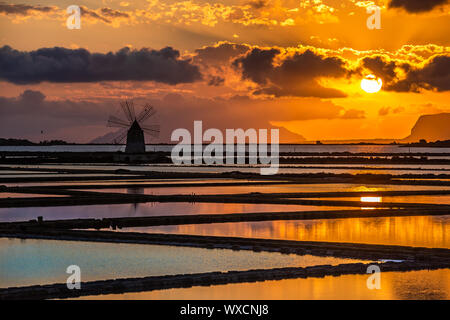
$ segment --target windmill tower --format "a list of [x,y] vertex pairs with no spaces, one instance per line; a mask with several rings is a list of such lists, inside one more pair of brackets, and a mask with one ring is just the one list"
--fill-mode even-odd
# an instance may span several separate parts
[[141,153],[145,153],[145,134],[154,137],[158,137],[160,129],[158,125],[144,124],[156,114],[156,110],[149,104],[145,104],[140,113],[136,117],[134,105],[132,100],[127,100],[120,103],[121,108],[125,116],[125,120],[115,116],[110,116],[108,120],[108,127],[117,127],[122,129],[114,140],[114,144],[121,144],[126,137],[126,144],[125,153],[134,154]]

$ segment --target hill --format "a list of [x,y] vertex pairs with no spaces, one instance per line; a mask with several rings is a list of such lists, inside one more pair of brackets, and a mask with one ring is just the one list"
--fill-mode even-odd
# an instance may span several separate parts
[[429,141],[446,140],[450,140],[450,113],[441,113],[439,114],[427,115],[423,115],[419,117],[419,118],[413,127],[410,135],[403,140],[403,142],[416,142],[422,139]]

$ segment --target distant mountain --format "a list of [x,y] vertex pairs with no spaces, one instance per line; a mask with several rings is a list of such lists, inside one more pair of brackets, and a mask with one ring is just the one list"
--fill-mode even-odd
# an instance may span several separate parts
[[[298,134],[292,132],[282,127],[271,126],[267,129],[279,129],[279,139],[280,143],[286,143],[290,144],[303,143],[306,141],[304,137]],[[114,139],[119,135],[119,131],[107,133],[107,134],[98,137],[89,142],[91,144],[109,144],[113,143]],[[170,141],[170,135],[166,141],[162,140],[161,143],[175,143]],[[152,141],[147,141],[147,143],[156,143],[160,142]],[[268,131],[268,138],[270,141],[270,131]],[[122,143],[126,143],[125,139]]]
[[3,146],[30,146],[45,145],[43,146],[52,145],[64,145],[69,144],[65,141],[61,140],[40,141],[39,143],[35,143],[25,139],[17,139],[11,138],[7,139],[3,138],[0,138],[0,145]]
[[[291,144],[295,144],[302,143],[306,142],[306,139],[302,136],[298,134],[292,132],[288,130],[283,127],[271,127],[274,129],[279,129],[279,141],[280,143]],[[268,131],[268,139],[270,139],[270,131]]]
[[110,132],[104,135],[98,137],[90,141],[89,144],[112,144],[115,138],[117,138],[119,130],[118,131],[112,132]]
[[413,127],[409,136],[402,140],[404,142],[416,142],[424,138],[426,141],[449,140],[450,138],[450,113],[441,113],[439,114],[427,115],[423,115],[419,117],[419,118]]
[[17,139],[9,138],[11,139],[0,138],[0,145],[3,146],[32,146],[36,144],[26,139]]

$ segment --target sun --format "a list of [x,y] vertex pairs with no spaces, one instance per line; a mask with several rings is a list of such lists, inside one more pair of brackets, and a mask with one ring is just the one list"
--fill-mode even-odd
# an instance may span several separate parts
[[374,75],[372,74],[367,76],[361,80],[361,89],[368,93],[375,93],[379,91],[380,90],[382,86],[382,82],[381,78],[378,78]]

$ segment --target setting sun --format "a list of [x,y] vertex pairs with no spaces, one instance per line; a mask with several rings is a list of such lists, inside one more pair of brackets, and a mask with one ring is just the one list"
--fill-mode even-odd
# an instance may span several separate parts
[[382,198],[380,197],[376,197],[364,196],[360,198],[360,201],[363,202],[382,202]]
[[381,89],[382,85],[382,80],[374,75],[369,75],[362,79],[361,82],[361,87],[365,92],[370,93],[375,93],[379,91]]

